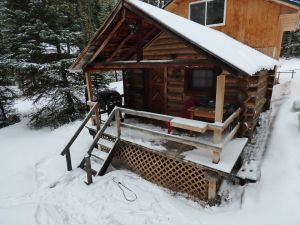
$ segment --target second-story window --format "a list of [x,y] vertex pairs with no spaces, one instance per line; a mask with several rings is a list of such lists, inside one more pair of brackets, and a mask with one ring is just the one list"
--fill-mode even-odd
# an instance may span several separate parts
[[214,26],[223,25],[225,24],[226,6],[226,0],[200,0],[202,1],[193,2],[189,4],[189,17],[191,20],[206,26]]

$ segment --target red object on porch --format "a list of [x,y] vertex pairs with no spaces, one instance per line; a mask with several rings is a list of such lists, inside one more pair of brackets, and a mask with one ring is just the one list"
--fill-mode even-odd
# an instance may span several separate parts
[[[192,97],[188,99],[184,102],[184,104],[183,108],[181,112],[181,117],[184,118],[188,118],[189,120],[190,116],[190,112],[187,110],[195,105],[195,102],[193,98]],[[168,133],[169,135],[172,131],[172,127],[170,122],[165,122],[166,125],[168,129]],[[167,113],[168,115],[168,112]]]

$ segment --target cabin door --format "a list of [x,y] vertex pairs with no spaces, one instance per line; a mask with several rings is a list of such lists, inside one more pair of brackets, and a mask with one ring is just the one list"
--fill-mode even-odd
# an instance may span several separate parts
[[164,114],[165,112],[165,99],[166,95],[165,91],[166,79],[164,75],[164,69],[162,68],[158,68],[154,69],[154,68],[149,71],[149,111],[151,112]]

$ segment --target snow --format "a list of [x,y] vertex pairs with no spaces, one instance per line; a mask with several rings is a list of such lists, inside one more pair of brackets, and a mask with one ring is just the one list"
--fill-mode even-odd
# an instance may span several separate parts
[[298,99],[294,101],[293,106],[294,111],[300,111],[300,100]]
[[[92,140],[85,137],[90,136],[86,130],[71,149],[74,171],[66,172],[65,159],[58,154],[80,124],[80,120],[53,130],[48,129],[32,130],[25,126],[29,119],[23,118],[21,122],[0,130],[0,152],[1,156],[0,173],[0,225],[22,225],[27,224],[36,225],[68,225],[120,224],[129,225],[135,224],[192,225],[280,225],[284,224],[295,225],[300,224],[300,160],[299,155],[300,137],[300,126],[297,121],[298,113],[292,110],[293,102],[300,97],[300,76],[292,80],[283,82],[274,88],[273,108],[270,138],[268,142],[261,168],[261,179],[256,183],[250,183],[243,186],[222,185],[222,191],[225,199],[220,206],[210,207],[199,204],[149,182],[134,173],[120,169],[111,171],[104,176],[94,178],[94,183],[89,186],[84,184],[86,177],[85,173],[76,167]],[[18,101],[18,109],[23,115],[31,111],[30,102]],[[123,189],[125,195],[114,181],[120,182],[131,190]],[[136,193],[137,199],[132,202],[127,201],[124,196],[132,200]]]
[[208,52],[250,75],[252,75],[263,69],[272,70],[278,63],[278,61],[232,38],[223,33],[197,23],[167,11],[143,2],[139,0],[125,0],[136,7],[155,20],[163,24],[171,30],[177,33],[194,44]]
[[109,88],[113,90],[115,90],[121,94],[121,95],[124,94],[123,85],[123,81],[117,81],[119,82],[114,82],[110,83]]
[[205,131],[207,129],[208,125],[208,123],[200,121],[197,121],[189,119],[177,117],[176,117],[170,121],[172,126],[175,127],[179,126],[177,127],[187,126],[193,129],[194,130],[201,130]]
[[206,166],[213,169],[227,173],[231,172],[241,152],[246,144],[248,139],[246,138],[236,138],[231,141],[227,144],[225,146],[222,151],[220,155],[220,161],[218,164],[212,163],[212,151],[210,151],[206,149],[197,149],[190,151],[182,153],[185,157],[184,156],[185,159],[196,163],[202,165]]
[[[271,111],[268,111],[261,114],[259,121],[260,126],[256,128],[256,129],[251,139],[244,150],[242,155],[243,159],[243,163],[240,169],[237,174],[237,176],[243,179],[247,179],[253,181],[259,180],[261,174],[260,171],[263,156],[264,156],[266,149],[267,142],[270,134],[270,126],[272,122],[271,119],[273,118],[271,115]],[[273,106],[274,111],[276,111],[274,104]]]
[[[291,70],[295,70],[294,79],[299,79],[300,73],[300,58],[293,58],[289,59],[281,58],[280,61],[280,65],[282,65],[278,68],[278,72],[291,72]],[[292,74],[290,73],[281,73],[279,76],[280,82],[284,82],[287,81],[292,80]]]

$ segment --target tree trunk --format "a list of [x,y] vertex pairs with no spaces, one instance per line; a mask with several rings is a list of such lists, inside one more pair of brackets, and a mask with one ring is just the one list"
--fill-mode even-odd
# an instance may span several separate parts
[[[67,90],[66,94],[68,106],[69,109],[75,110],[74,105],[74,103],[72,97],[69,90],[68,92]],[[69,87],[69,83],[67,79],[66,72],[64,69],[62,69],[61,74],[62,74],[62,78],[64,83],[64,87],[70,88]]]
[[0,102],[0,109],[1,113],[3,116],[4,120],[7,120],[7,115],[6,115],[4,107],[2,102]]
[[290,58],[292,47],[291,49],[292,40],[293,32],[289,32],[287,39],[287,48],[286,57],[289,58]]
[[61,54],[61,52],[60,43],[57,43],[56,45],[57,53],[60,54]]

